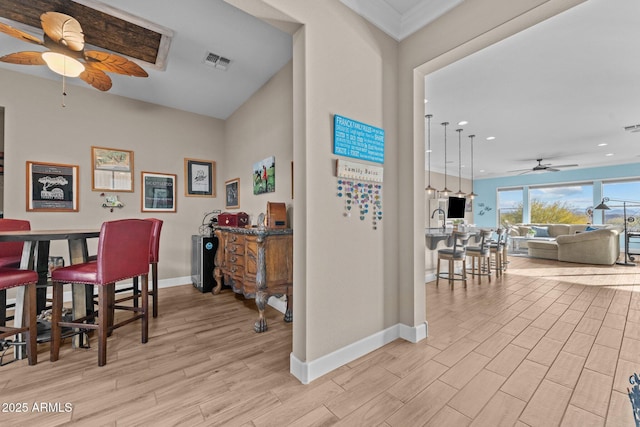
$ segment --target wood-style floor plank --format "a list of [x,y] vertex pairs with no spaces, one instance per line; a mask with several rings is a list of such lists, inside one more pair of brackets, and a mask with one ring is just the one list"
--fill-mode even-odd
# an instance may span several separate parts
[[49,345],[39,345],[39,365],[28,366],[25,359],[0,368],[0,395],[4,403],[26,403],[27,412],[0,411],[0,426],[106,425],[115,427],[148,425],[265,427],[270,426],[380,426],[384,427],[443,426],[585,426],[634,427],[627,390],[631,373],[640,373],[640,267],[593,266],[511,257],[508,271],[499,279],[468,282],[468,287],[426,284],[426,303],[429,338],[415,344],[399,339],[304,386],[288,372],[292,343],[292,325],[284,322],[280,313],[269,307],[266,311],[270,330],[259,335],[252,331],[257,314],[255,303],[225,290],[220,295],[202,294],[189,285],[160,289],[160,316],[150,321],[149,342],[141,345],[139,323],[130,324],[115,331],[108,341],[108,364],[98,368],[95,342],[90,349],[72,349],[67,341],[62,347],[59,362],[48,362]]

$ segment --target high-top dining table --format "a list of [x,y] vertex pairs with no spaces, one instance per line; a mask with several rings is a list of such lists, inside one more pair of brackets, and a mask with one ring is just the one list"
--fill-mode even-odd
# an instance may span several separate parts
[[[46,308],[46,299],[48,275],[48,265],[50,242],[54,240],[68,240],[69,258],[71,264],[86,262],[88,257],[87,239],[99,237],[100,229],[67,229],[65,230],[38,230],[0,231],[0,242],[19,241],[24,242],[23,251],[20,268],[36,270],[39,276],[37,288],[37,312],[39,313]],[[72,292],[73,298],[73,315],[77,318],[86,316],[93,308],[93,297],[92,286],[88,285],[74,284]],[[14,325],[21,326],[23,321],[24,287],[18,287],[17,290],[14,314]],[[6,309],[5,305],[6,295],[0,295],[0,321],[6,317]],[[19,345],[16,349],[16,358],[24,358],[23,350]],[[74,338],[74,344],[79,345],[80,341]]]

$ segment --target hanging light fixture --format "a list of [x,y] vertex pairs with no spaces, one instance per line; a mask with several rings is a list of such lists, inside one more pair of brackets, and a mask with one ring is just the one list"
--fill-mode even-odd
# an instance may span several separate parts
[[431,146],[431,119],[434,115],[428,114],[424,116],[427,120],[427,145],[428,179],[428,185],[425,189],[428,196],[432,195],[436,192],[435,188],[431,186],[431,155],[432,151]]
[[440,123],[444,126],[444,179],[445,181],[444,188],[441,192],[441,196],[445,197],[449,197],[448,196],[451,191],[447,187],[447,126],[450,122],[442,122],[444,123]]
[[470,140],[471,152],[471,193],[468,194],[469,199],[473,200],[477,195],[478,194],[475,194],[473,190],[474,184],[474,160],[473,147],[473,143],[475,136],[476,135],[469,135]]
[[462,165],[461,160],[461,134],[463,130],[464,129],[460,128],[455,130],[458,132],[458,136],[459,156],[459,164],[458,162],[459,175],[458,179],[459,187],[458,191],[454,195],[459,198],[463,198],[465,197],[465,193],[461,191],[461,169]]

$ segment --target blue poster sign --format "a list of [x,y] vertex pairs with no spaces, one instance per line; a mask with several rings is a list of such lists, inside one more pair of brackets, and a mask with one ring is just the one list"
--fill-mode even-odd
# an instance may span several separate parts
[[383,129],[372,126],[338,115],[334,115],[334,143],[333,154],[344,156],[380,163],[384,163],[384,131]]

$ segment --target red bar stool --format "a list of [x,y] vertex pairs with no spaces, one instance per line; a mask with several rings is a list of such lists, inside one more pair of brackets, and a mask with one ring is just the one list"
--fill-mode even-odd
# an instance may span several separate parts
[[163,223],[163,221],[155,218],[151,218],[146,220],[152,222],[152,227],[150,245],[149,263],[150,263],[152,278],[152,291],[148,294],[152,295],[153,307],[153,317],[156,318],[158,314],[158,281],[157,272],[159,257],[159,251],[160,235]]
[[[20,267],[23,248],[23,242],[0,242],[0,267],[18,268]],[[25,220],[9,219],[2,218],[0,221],[0,231],[13,231],[30,230],[30,222]],[[6,290],[0,290],[0,326],[4,326],[6,323]]]
[[[141,219],[127,219],[105,222],[102,226],[100,234],[96,261],[72,265],[56,269],[52,272],[53,290],[52,337],[50,359],[54,361],[58,360],[61,341],[61,327],[67,327],[98,330],[98,366],[105,366],[107,359],[107,337],[111,331],[141,318],[141,342],[146,343],[148,339],[148,293],[149,247],[152,223]],[[87,322],[95,319],[95,314],[70,321],[62,321],[63,283],[88,284],[98,286],[98,315],[97,324]],[[114,301],[115,282],[132,278],[142,275],[142,307],[118,306]],[[125,310],[133,312],[133,316],[127,318],[116,324],[111,314],[111,310]]]
[[36,307],[36,285],[38,281],[38,274],[32,270],[24,270],[4,267],[0,269],[0,290],[5,290],[13,287],[26,286],[25,306],[26,320],[26,325],[19,327],[14,327],[0,326],[0,339],[21,333],[26,332],[27,353],[29,365],[37,365],[37,330]]

